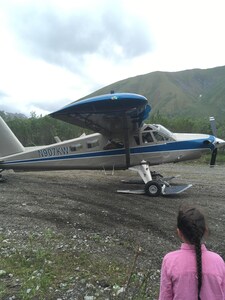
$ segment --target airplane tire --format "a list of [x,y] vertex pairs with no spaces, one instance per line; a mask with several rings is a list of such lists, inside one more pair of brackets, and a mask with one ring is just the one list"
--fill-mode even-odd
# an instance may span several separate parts
[[145,184],[145,191],[146,195],[153,197],[156,197],[160,195],[162,191],[162,187],[160,183],[156,181],[150,181]]

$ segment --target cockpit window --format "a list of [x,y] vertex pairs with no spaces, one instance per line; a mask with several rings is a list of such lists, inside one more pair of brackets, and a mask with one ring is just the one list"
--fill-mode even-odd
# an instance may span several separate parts
[[153,142],[153,138],[151,134],[151,132],[145,132],[143,133],[142,134],[142,142],[145,143],[149,143]]
[[169,138],[172,138],[172,132],[163,126],[158,124],[154,124],[155,127],[157,128],[158,132],[162,133],[164,137],[165,136]]
[[172,132],[171,133],[168,129],[161,125],[157,124],[145,124],[141,134],[141,142],[144,143],[160,142],[167,141],[172,141],[174,140]]
[[144,131],[147,131],[152,130],[152,127],[149,125],[147,125],[144,129]]
[[154,136],[157,141],[164,141],[169,139],[155,131],[154,133],[153,131]]

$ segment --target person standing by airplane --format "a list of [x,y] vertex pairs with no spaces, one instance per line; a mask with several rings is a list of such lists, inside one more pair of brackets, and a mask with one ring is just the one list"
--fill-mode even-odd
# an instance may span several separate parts
[[217,253],[206,250],[206,245],[202,244],[202,239],[208,230],[206,224],[204,215],[196,208],[192,207],[193,208],[180,209],[177,218],[177,232],[182,242],[181,249],[166,254],[163,260],[161,271],[160,291],[159,300],[225,300],[225,265],[223,260]]

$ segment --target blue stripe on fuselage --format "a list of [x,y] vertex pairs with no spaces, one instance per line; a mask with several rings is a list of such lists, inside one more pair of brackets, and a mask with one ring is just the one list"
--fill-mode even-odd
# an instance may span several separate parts
[[[163,144],[159,144],[150,146],[146,146],[131,148],[130,152],[133,153],[142,153],[151,152],[149,153],[156,152],[161,152],[185,150],[194,150],[207,149],[211,149],[211,145],[209,144],[204,144],[204,141],[207,139],[200,139],[196,140],[182,141],[168,142]],[[213,138],[209,137],[210,140],[212,140],[212,139]],[[213,140],[212,142],[214,141],[214,137]]]
[[[199,140],[182,141],[168,142],[163,144],[151,145],[135,147],[130,148],[130,153],[133,154],[164,152],[180,151],[195,150],[210,149],[210,144],[203,143],[206,139],[197,139]],[[58,160],[58,161],[70,159],[77,159],[92,158],[99,157],[116,156],[125,154],[125,149],[106,150],[95,152],[89,152],[78,154],[74,154],[58,156],[36,158],[32,159],[24,159],[20,160],[0,162],[0,166],[13,164],[28,163],[35,163],[49,161],[53,161]],[[210,135],[208,139],[213,139]]]

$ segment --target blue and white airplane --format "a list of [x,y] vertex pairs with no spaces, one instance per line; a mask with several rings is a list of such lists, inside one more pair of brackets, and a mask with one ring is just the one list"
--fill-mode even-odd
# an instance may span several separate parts
[[70,140],[62,141],[49,145],[30,147],[24,147],[3,120],[0,118],[0,167],[1,171],[8,169],[29,171],[40,170],[70,170],[74,169],[85,170],[121,170],[130,169],[138,172],[144,184],[144,189],[137,191],[123,191],[135,193],[145,193],[150,196],[166,195],[179,193],[189,188],[192,185],[173,185],[159,174],[150,171],[150,166],[196,159],[210,150],[212,154],[211,165],[215,164],[217,149],[225,145],[225,141],[216,137],[213,118],[212,120],[214,135],[200,134],[173,133],[160,124],[145,124],[144,122],[148,117],[151,109],[146,98],[142,95],[127,93],[113,93],[76,101],[51,114],[51,117],[89,129],[97,133],[82,136]]

